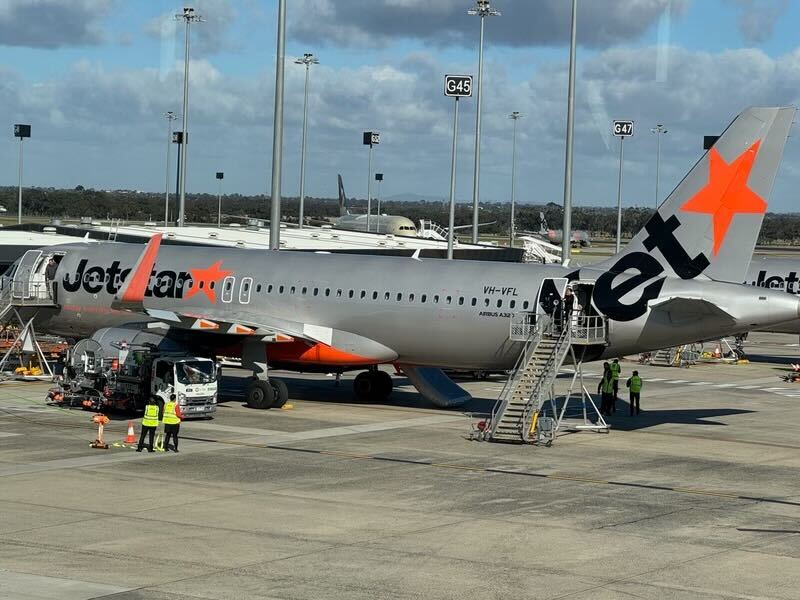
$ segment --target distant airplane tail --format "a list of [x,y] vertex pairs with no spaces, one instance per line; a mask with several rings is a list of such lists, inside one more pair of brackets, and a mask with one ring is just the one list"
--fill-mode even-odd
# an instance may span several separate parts
[[347,205],[347,199],[346,197],[341,174],[338,174],[338,190],[339,212],[339,217],[344,216],[348,214]]
[[540,222],[540,226],[539,233],[542,235],[547,235],[548,231],[547,222],[543,211],[539,213]]
[[735,118],[710,150],[705,153],[660,206],[657,211],[620,254],[605,263],[604,267],[617,272],[638,271],[643,274],[656,272],[690,279],[702,274],[713,280],[742,283],[745,279],[795,112],[793,107],[749,108]]

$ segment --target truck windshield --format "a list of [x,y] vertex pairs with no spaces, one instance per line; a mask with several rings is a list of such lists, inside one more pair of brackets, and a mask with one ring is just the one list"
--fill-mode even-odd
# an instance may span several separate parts
[[199,361],[198,360],[181,362],[176,364],[176,371],[177,379],[180,383],[187,384],[194,384],[209,383],[215,381],[214,364],[212,361]]

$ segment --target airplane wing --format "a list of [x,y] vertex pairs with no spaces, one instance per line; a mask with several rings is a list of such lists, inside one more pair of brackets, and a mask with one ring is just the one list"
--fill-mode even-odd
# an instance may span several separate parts
[[652,311],[658,311],[668,316],[671,322],[678,324],[684,324],[692,321],[713,319],[729,325],[735,323],[736,319],[724,309],[702,298],[673,296],[656,300],[649,305]]
[[253,313],[240,306],[210,307],[185,309],[178,307],[167,309],[145,306],[145,294],[151,272],[156,261],[162,236],[158,234],[150,239],[129,278],[121,288],[112,304],[112,308],[147,315],[156,320],[150,327],[173,328],[239,336],[253,336],[264,342],[284,342],[305,341],[311,344],[320,344],[343,353],[342,358],[388,362],[395,360],[399,356],[395,351],[371,339],[349,332],[324,326],[279,318],[259,312]]

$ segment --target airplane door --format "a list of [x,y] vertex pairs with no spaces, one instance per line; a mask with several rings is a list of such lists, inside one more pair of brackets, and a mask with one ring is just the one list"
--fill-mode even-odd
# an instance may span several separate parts
[[547,278],[542,281],[537,297],[536,308],[536,315],[546,315],[553,317],[556,312],[560,311],[563,300],[568,283],[567,278]]
[[235,284],[235,276],[227,276],[223,281],[223,285],[221,297],[223,303],[228,303],[232,302],[233,296],[233,291]]
[[42,250],[29,250],[22,257],[13,278],[12,291],[12,297],[19,299],[27,299],[32,297],[32,288],[31,283],[35,273],[35,268],[42,255]]

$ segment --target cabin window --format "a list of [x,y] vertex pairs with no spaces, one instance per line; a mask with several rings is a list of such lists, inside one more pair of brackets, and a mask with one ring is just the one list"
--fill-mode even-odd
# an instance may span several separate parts
[[414,293],[410,293],[408,297],[409,302],[413,302],[415,297],[415,295]]
[[448,295],[445,300],[448,305],[452,303],[452,297]]
[[339,298],[343,297],[342,296],[342,289],[337,289],[336,296]]
[[291,286],[290,291],[289,293],[293,295],[296,293],[296,288],[295,286]]
[[302,295],[306,295],[307,293],[307,287],[305,286],[303,287],[302,288],[301,293]]
[[421,297],[421,302],[424,303],[425,303],[427,299],[427,295],[426,294],[422,294]]
[[319,288],[315,287],[313,290],[313,296],[318,296],[319,290]]
[[464,297],[459,297],[458,302],[459,305],[463,305],[464,303]]
[[477,298],[473,297],[471,301],[471,305],[474,306],[478,305],[477,304]]
[[330,292],[331,292],[330,288],[325,288],[325,296],[328,297],[330,296]]
[[257,284],[256,288],[256,292],[261,294],[262,286],[261,284]]
[[283,294],[284,292],[284,286],[282,285],[280,286],[279,287],[279,294]]
[[366,297],[366,290],[361,290],[360,293],[360,297],[361,299],[365,299]]
[[384,294],[384,300],[388,301],[390,298],[390,292],[386,291]]
[[526,299],[523,303],[523,310],[527,310],[529,307],[529,301],[527,300]]
[[496,304],[497,308],[501,308],[502,306],[502,299],[498,299]]
[[211,282],[209,287],[212,289],[216,288],[215,287],[215,282],[213,281]]
[[373,291],[372,298],[373,300],[377,300],[378,298],[378,293],[377,291]]
[[514,309],[516,305],[516,301],[512,299],[509,304],[509,307],[512,309]]
[[485,306],[488,307],[490,304],[490,300],[489,298],[485,298],[484,301]]
[[354,296],[354,290],[350,289],[348,293],[348,297],[352,299]]
[[397,293],[396,298],[398,302],[401,301],[402,301],[402,293]]
[[434,295],[433,297],[433,301],[434,303],[438,303],[439,301],[439,297],[438,295]]

